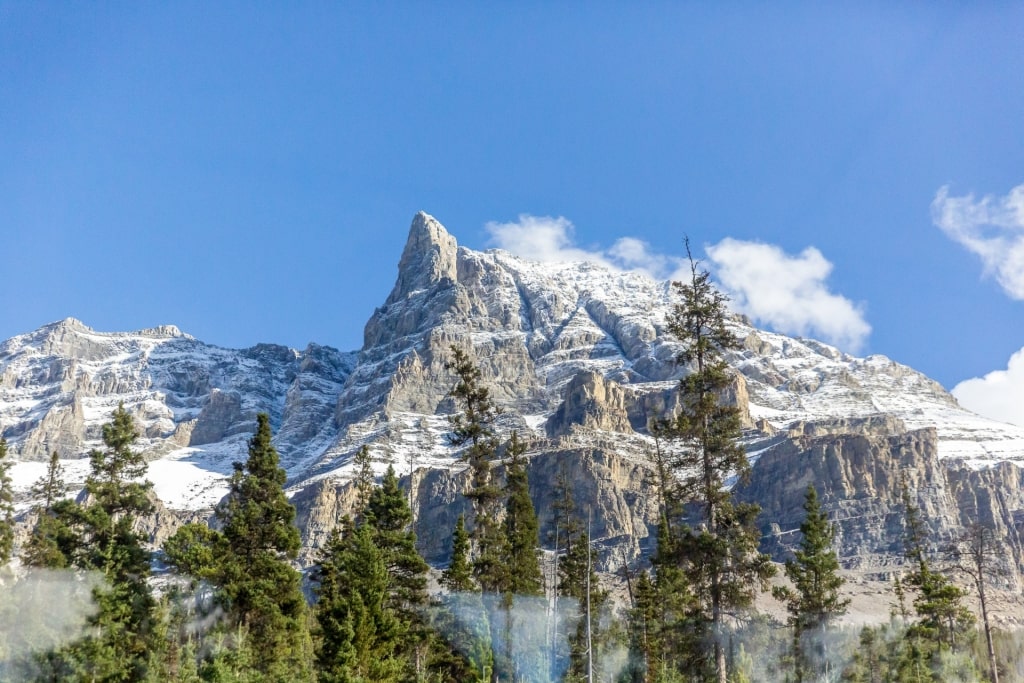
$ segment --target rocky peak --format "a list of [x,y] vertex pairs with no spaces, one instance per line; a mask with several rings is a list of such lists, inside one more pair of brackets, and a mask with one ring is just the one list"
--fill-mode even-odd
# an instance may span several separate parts
[[399,263],[399,273],[395,286],[386,303],[389,305],[407,298],[411,293],[429,288],[446,280],[454,282],[457,276],[457,257],[458,243],[435,218],[423,212],[419,212],[413,219],[406,244]]

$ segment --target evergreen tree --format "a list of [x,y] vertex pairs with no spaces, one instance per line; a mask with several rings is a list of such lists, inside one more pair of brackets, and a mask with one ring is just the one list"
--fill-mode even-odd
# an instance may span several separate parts
[[301,588],[301,577],[288,561],[296,558],[300,545],[300,535],[294,524],[295,510],[283,492],[287,474],[279,466],[279,456],[272,443],[269,416],[262,412],[257,419],[257,430],[249,442],[248,457],[245,463],[235,463],[226,505],[217,511],[227,552],[220,562],[218,584],[226,598],[232,621],[240,625],[250,637],[257,667],[270,680],[294,681],[310,677],[308,667],[311,651],[306,621],[306,603]]
[[918,593],[913,602],[914,609],[918,619],[908,630],[911,637],[927,644],[926,650],[932,653],[933,661],[942,650],[953,650],[968,643],[960,642],[972,631],[973,617],[963,603],[965,592],[954,584],[949,578],[935,569],[926,552],[928,534],[919,509],[913,501],[905,477],[901,481],[901,493],[904,505],[906,530],[904,547],[905,555],[914,566],[904,582]]
[[102,437],[106,449],[89,452],[91,471],[85,482],[86,500],[80,505],[72,501],[60,501],[54,505],[55,512],[69,531],[63,539],[62,552],[76,568],[101,572],[108,584],[92,592],[98,609],[90,619],[92,634],[59,653],[57,668],[73,670],[79,679],[101,681],[137,681],[146,678],[153,635],[155,602],[147,582],[150,572],[150,554],[144,546],[144,537],[135,530],[137,519],[154,511],[151,499],[152,483],[143,479],[147,467],[145,459],[130,448],[137,437],[133,419],[121,403],[110,421],[102,427]]
[[684,344],[677,360],[690,369],[679,384],[680,413],[661,425],[661,431],[679,446],[671,464],[678,478],[680,499],[697,505],[698,512],[694,528],[684,530],[673,543],[698,603],[693,624],[706,626],[711,642],[709,655],[718,683],[727,683],[728,677],[724,627],[727,613],[750,606],[758,583],[763,589],[774,571],[768,557],[758,552],[759,533],[754,523],[760,509],[755,505],[734,503],[724,480],[731,475],[749,476],[749,465],[740,442],[741,428],[739,409],[721,399],[732,383],[731,373],[723,354],[741,346],[726,324],[726,297],[711,284],[709,272],[701,271],[690,256],[690,282],[673,284],[683,301],[675,306],[668,320],[668,331]]
[[451,429],[448,440],[452,446],[466,447],[461,457],[469,464],[471,472],[470,491],[466,494],[473,504],[473,525],[472,530],[474,576],[483,592],[501,594],[507,577],[504,559],[507,555],[505,535],[498,520],[501,491],[492,481],[491,462],[496,456],[498,441],[492,426],[498,412],[490,398],[488,389],[482,385],[480,370],[463,350],[453,344],[451,348],[452,360],[445,366],[456,374],[458,381],[450,394],[462,408],[461,412],[449,417]]
[[457,520],[452,538],[453,550],[449,567],[442,572],[441,585],[450,592],[473,592],[476,588],[472,574],[472,566],[469,558],[470,546],[469,536],[465,529],[464,515],[460,514]]
[[506,470],[506,504],[505,531],[508,549],[507,577],[506,591],[516,595],[541,595],[543,591],[543,581],[538,557],[539,539],[539,524],[529,491],[529,483],[525,460],[526,445],[519,440],[517,433],[513,431],[506,452],[507,461]]
[[54,512],[54,505],[63,498],[66,487],[57,451],[52,451],[46,474],[31,487],[31,494],[34,499],[42,499],[33,509],[38,519],[22,552],[22,561],[26,566],[42,568],[64,568],[67,564],[67,558],[60,548],[62,543],[67,546],[68,528]]
[[388,605],[396,614],[407,634],[399,648],[415,674],[416,679],[420,680],[427,665],[427,654],[430,638],[423,612],[427,602],[426,590],[428,565],[416,549],[416,536],[412,528],[413,515],[406,496],[400,487],[393,466],[389,465],[380,485],[371,492],[366,513],[366,524],[371,527],[375,543],[382,553],[388,572]]
[[786,603],[793,640],[791,655],[796,683],[806,681],[829,680],[833,673],[828,669],[833,659],[827,650],[823,636],[835,619],[845,613],[850,600],[841,598],[839,592],[845,581],[838,575],[839,565],[834,547],[835,529],[822,509],[814,485],[808,485],[804,506],[806,516],[800,527],[802,539],[794,558],[785,563],[785,573],[794,588],[776,587],[773,591],[774,596]]
[[383,555],[389,576],[389,601],[392,607],[411,616],[420,607],[426,603],[426,576],[428,566],[416,549],[416,536],[411,527],[412,515],[405,494],[400,487],[394,468],[389,465],[380,485],[372,490],[365,513],[366,524],[371,527],[375,543]]
[[591,541],[588,526],[582,524],[566,472],[561,471],[556,479],[552,509],[558,533],[554,549],[558,555],[556,591],[558,595],[572,599],[577,604],[575,625],[565,624],[569,629],[565,634],[568,650],[568,662],[567,681],[586,680],[593,661],[594,676],[602,678],[600,663],[607,644],[606,622],[608,593],[601,589],[591,552]]
[[364,524],[357,527],[348,526],[340,532],[335,531],[323,548],[316,576],[318,582],[316,612],[318,635],[316,658],[318,681],[340,683],[400,681],[409,664],[398,651],[406,632],[401,621],[389,605],[389,575],[385,555],[374,541],[372,527]]
[[368,445],[364,445],[357,450],[353,460],[356,472],[354,481],[357,494],[355,516],[357,522],[361,520],[369,501],[375,485],[375,477],[372,467],[372,459]]
[[[432,626],[459,655],[457,664],[463,668],[464,676],[459,680],[490,681],[495,660],[491,648],[490,626],[477,585],[473,576],[473,568],[470,558],[470,537],[465,528],[464,515],[459,514],[452,538],[452,557],[448,567],[442,572],[440,583],[449,593],[440,598],[433,611]],[[438,648],[443,655],[444,648]]]
[[7,439],[0,437],[0,567],[4,566],[10,561],[13,550],[14,541],[13,494],[11,480],[9,473],[11,462],[7,459],[8,453]]

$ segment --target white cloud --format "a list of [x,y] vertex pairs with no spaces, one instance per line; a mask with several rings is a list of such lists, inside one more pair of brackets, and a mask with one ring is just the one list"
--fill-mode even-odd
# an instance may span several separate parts
[[966,380],[958,384],[951,392],[963,407],[989,418],[1014,424],[1024,427],[1024,348],[1010,356],[1007,369],[990,372],[983,377]]
[[830,292],[825,282],[833,266],[815,247],[808,247],[797,256],[788,255],[777,246],[727,238],[706,250],[718,282],[731,298],[733,308],[783,333],[819,337],[844,349],[855,352],[861,348],[872,329],[864,318],[862,309],[844,297]]
[[[831,343],[854,352],[861,347],[871,330],[860,308],[844,297],[828,292],[825,282],[833,266],[817,249],[809,248],[794,258],[773,245],[726,239],[707,249],[712,269],[723,290],[732,298],[732,308],[783,333],[820,337]],[[653,252],[648,243],[633,237],[619,238],[610,249],[583,249],[575,245],[573,224],[565,218],[539,217],[523,214],[515,223],[490,222],[486,226],[494,245],[527,259],[546,262],[588,261],[619,270],[640,271],[655,279],[686,279],[689,275],[687,260],[681,257]]]
[[491,234],[492,242],[497,246],[525,259],[543,262],[568,262],[585,261],[611,265],[600,251],[588,251],[574,246],[574,225],[565,217],[538,217],[522,213],[517,222],[506,223],[488,222],[484,228]]
[[516,222],[506,223],[490,222],[484,227],[490,233],[492,244],[526,259],[544,262],[593,262],[616,270],[639,271],[654,279],[666,279],[672,277],[682,263],[682,258],[653,253],[647,243],[637,238],[629,237],[620,238],[610,249],[583,249],[574,244],[574,225],[564,217],[538,217],[522,213]]
[[1024,300],[1024,185],[1018,185],[1003,197],[986,196],[977,201],[973,194],[961,197],[949,197],[948,187],[941,187],[932,203],[932,215],[934,224],[948,236],[981,258],[985,274],[993,277],[1012,299]]

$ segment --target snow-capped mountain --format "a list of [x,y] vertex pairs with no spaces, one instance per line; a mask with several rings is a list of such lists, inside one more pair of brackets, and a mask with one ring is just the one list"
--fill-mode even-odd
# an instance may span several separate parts
[[[291,488],[297,490],[314,481],[345,476],[352,453],[362,444],[370,444],[378,460],[402,463],[410,469],[456,467],[457,461],[443,439],[453,377],[444,367],[452,343],[471,350],[505,415],[502,426],[536,439],[581,435],[588,427],[568,417],[565,405],[574,391],[586,398],[600,384],[616,416],[590,424],[591,433],[615,432],[620,442],[642,450],[647,420],[665,410],[682,369],[675,365],[676,344],[665,334],[665,319],[675,299],[670,284],[588,263],[531,263],[499,250],[479,252],[463,248],[434,218],[422,213],[415,216],[392,293],[366,324],[363,349],[348,354],[315,344],[302,351],[266,344],[238,351],[206,345],[170,325],[132,333],[100,333],[71,318],[0,343],[0,430],[14,453],[18,485],[27,488],[53,449],[66,458],[71,480],[84,478],[86,450],[99,445],[100,428],[121,401],[137,419],[158,494],[171,509],[209,508],[222,494],[232,461],[242,459],[258,412],[269,412]],[[939,458],[962,460],[978,468],[1004,460],[1024,461],[1024,429],[982,418],[963,409],[936,381],[880,355],[857,359],[823,343],[759,330],[739,317],[732,324],[745,349],[729,358],[739,374],[735,398],[749,415],[750,447],[755,453],[779,430],[824,419],[865,417],[885,413],[901,419],[907,429],[936,428]]]

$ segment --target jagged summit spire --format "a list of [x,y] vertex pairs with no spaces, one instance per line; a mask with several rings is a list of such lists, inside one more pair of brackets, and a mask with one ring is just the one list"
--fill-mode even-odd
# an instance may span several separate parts
[[450,235],[441,223],[427,213],[420,211],[413,219],[410,229],[408,239],[399,263],[399,271],[395,286],[387,302],[389,304],[402,299],[412,292],[427,288],[443,280],[455,281],[457,276],[456,260],[458,245],[454,237]]

